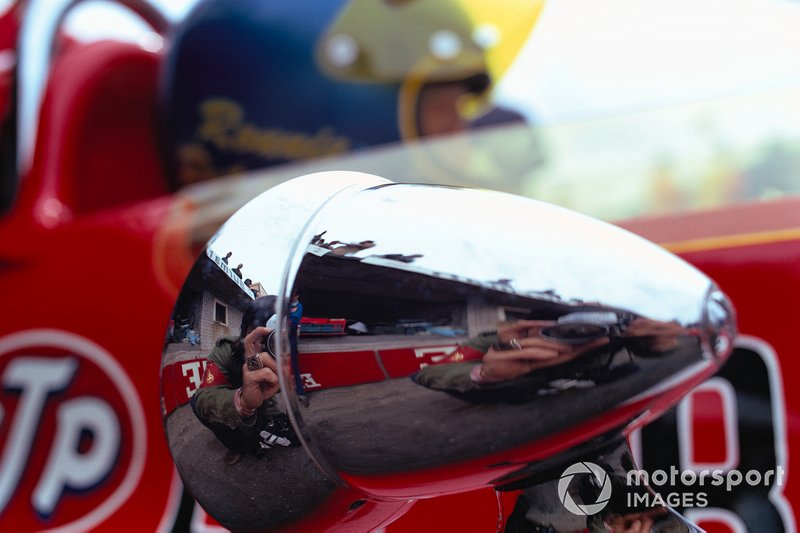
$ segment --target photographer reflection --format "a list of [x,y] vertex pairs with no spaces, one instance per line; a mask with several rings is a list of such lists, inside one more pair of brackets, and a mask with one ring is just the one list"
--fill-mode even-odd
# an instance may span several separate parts
[[465,395],[471,399],[524,400],[536,395],[554,393],[565,388],[593,386],[598,383],[611,381],[637,371],[633,356],[650,357],[662,356],[680,347],[682,338],[696,344],[697,338],[691,339],[690,331],[675,322],[659,321],[617,312],[590,310],[564,314],[556,320],[522,320],[479,335],[460,345],[456,351],[440,363],[423,368],[413,378],[415,382],[430,388]]
[[253,300],[243,313],[240,337],[223,337],[218,339],[208,358],[207,365],[202,384],[191,400],[192,409],[199,420],[214,432],[216,436],[229,450],[225,459],[227,463],[234,464],[241,460],[243,454],[261,455],[274,446],[289,446],[295,442],[287,415],[278,408],[274,397],[279,391],[277,368],[274,358],[263,348],[272,329],[264,326],[269,318],[274,315],[276,296],[267,296]]
[[[459,345],[455,352],[439,364],[429,366],[420,370],[413,378],[416,383],[433,389],[465,394],[472,399],[488,399],[482,392],[489,392],[492,399],[502,399],[496,394],[500,388],[519,387],[526,389],[531,384],[527,378],[532,377],[540,387],[547,384],[536,375],[541,371],[563,365],[604,346],[609,346],[609,336],[591,338],[587,342],[571,343],[545,338],[541,332],[558,324],[553,320],[521,320],[512,324],[501,326],[498,330],[480,334]],[[535,390],[523,392],[524,397]]]
[[470,376],[475,383],[482,385],[514,379],[534,371],[568,362],[594,349],[609,344],[609,337],[601,337],[577,344],[570,344],[544,338],[541,333],[543,329],[557,325],[552,321],[524,320],[511,325],[499,328],[496,334],[497,342],[490,345],[484,353],[482,363],[471,369]]

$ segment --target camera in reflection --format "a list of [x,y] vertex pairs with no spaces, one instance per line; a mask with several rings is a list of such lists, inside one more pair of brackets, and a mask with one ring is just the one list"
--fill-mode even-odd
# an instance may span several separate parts
[[[278,314],[273,314],[267,321],[265,325],[271,331],[264,340],[262,346],[262,351],[266,351],[274,358],[276,358],[277,351],[276,340],[276,335],[278,332]],[[264,366],[259,353],[257,353],[247,358],[247,365],[249,370],[258,370]]]

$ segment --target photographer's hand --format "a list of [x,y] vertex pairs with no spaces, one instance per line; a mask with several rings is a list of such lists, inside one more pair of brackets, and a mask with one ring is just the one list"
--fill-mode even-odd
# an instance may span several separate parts
[[[262,351],[263,344],[272,330],[265,327],[257,327],[244,338],[244,349],[243,380],[240,399],[243,411],[250,412],[260,407],[263,401],[273,397],[279,390],[278,371],[276,362],[270,354]],[[261,368],[251,369],[246,360],[255,354],[257,354],[262,366]]]

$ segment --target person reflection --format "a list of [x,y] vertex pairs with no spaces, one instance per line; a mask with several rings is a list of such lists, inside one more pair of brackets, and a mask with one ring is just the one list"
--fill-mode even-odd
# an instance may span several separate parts
[[556,325],[556,321],[544,320],[522,320],[502,327],[495,331],[482,333],[461,344],[442,364],[432,365],[422,369],[413,376],[414,381],[429,388],[457,393],[473,393],[514,384],[519,379],[546,369],[567,363],[609,343],[608,337],[596,338],[580,344],[561,342],[545,338],[540,334],[543,329]]
[[[209,355],[202,384],[191,400],[191,406],[196,416],[229,450],[225,459],[230,465],[238,462],[246,453],[261,455],[274,446],[289,446],[295,442],[287,415],[280,410],[274,397],[279,390],[276,362],[270,354],[264,350],[265,341],[272,330],[263,326],[275,311],[276,296],[267,296],[252,300],[243,314],[240,337],[220,337]],[[255,354],[260,360],[263,367],[252,370],[246,361]]]
[[579,344],[569,344],[548,339],[541,337],[541,329],[555,325],[554,321],[524,320],[511,325],[499,328],[494,336],[484,337],[484,342],[489,339],[493,340],[483,354],[482,363],[472,368],[470,374],[471,379],[478,384],[495,383],[514,379],[540,369],[558,365],[572,360],[594,349],[608,344],[608,337],[603,337]]
[[374,247],[375,246],[375,242],[371,240],[366,240],[355,243],[347,243],[339,241],[331,241],[329,244],[332,250],[332,255],[343,256],[352,255],[363,250]]
[[[566,323],[549,320],[522,320],[479,335],[460,345],[455,352],[439,364],[428,366],[413,376],[415,382],[433,389],[469,394],[512,387],[533,388],[546,386],[549,380],[564,377],[582,378],[591,382],[606,381],[636,370],[637,366],[632,361],[633,355],[648,357],[661,356],[679,347],[681,339],[689,336],[687,329],[674,322],[657,321],[641,317],[621,318],[610,312],[616,321],[602,326],[590,323]],[[624,354],[625,364],[614,363],[617,353]],[[603,361],[589,354],[605,354]],[[579,361],[586,354],[589,359]]]
[[303,314],[303,305],[300,300],[300,290],[296,288],[292,290],[289,306],[289,318],[290,320],[288,336],[289,340],[291,365],[297,397],[300,402],[307,407],[311,401],[305,391],[302,375],[299,364],[299,358],[298,339],[300,331],[300,326]]

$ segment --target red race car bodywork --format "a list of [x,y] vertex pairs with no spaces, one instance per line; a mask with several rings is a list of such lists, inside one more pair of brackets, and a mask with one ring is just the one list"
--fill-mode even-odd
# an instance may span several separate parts
[[[204,243],[230,213],[261,191],[299,172],[223,179],[176,193],[168,185],[157,145],[157,82],[162,54],[128,43],[104,41],[90,44],[66,42],[53,63],[45,89],[30,168],[14,182],[9,204],[0,221],[0,291],[4,301],[0,338],[0,523],[17,531],[48,529],[143,531],[190,527],[201,532],[220,528],[184,493],[164,436],[163,418],[191,399],[206,369],[204,356],[185,356],[157,371],[177,295]],[[724,202],[704,210],[620,220],[618,224],[663,246],[700,268],[731,297],[738,313],[740,333],[733,354],[718,374],[685,397],[674,411],[629,435],[636,456],[645,468],[784,469],[783,484],[767,487],[759,497],[735,488],[712,507],[686,510],[687,515],[709,531],[742,531],[755,518],[770,526],[763,531],[796,531],[796,508],[800,493],[789,459],[800,450],[800,392],[791,385],[800,341],[789,323],[800,295],[800,199],[791,196],[772,200]],[[298,529],[348,531],[495,530],[512,511],[515,494],[488,488],[455,494],[446,490],[425,500],[369,501],[351,510],[351,502],[363,498],[352,489],[341,489]],[[409,373],[451,353],[458,342],[418,343],[309,353],[300,365],[307,388],[323,388],[377,381]],[[4,15],[0,36],[5,52],[13,49],[19,11],[16,7]],[[12,113],[12,70],[0,71],[0,112]]]

